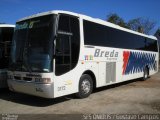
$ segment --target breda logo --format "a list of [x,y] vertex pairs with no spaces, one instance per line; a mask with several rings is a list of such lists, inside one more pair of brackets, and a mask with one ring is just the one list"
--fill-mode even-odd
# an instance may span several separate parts
[[118,56],[118,52],[114,51],[116,50],[108,51],[101,51],[100,49],[96,49],[94,55],[94,57],[104,57],[117,58]]

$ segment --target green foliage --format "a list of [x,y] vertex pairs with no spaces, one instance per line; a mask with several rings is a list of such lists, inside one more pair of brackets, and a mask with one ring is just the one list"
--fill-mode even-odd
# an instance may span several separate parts
[[128,27],[122,18],[118,16],[118,15],[114,13],[115,14],[109,14],[107,17],[107,21],[118,25],[122,27],[128,28]]
[[159,27],[157,31],[159,36],[160,36],[160,29]]

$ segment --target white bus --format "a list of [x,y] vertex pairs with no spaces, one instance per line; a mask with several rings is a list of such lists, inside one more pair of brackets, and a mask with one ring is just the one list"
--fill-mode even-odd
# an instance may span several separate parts
[[51,11],[49,12],[41,13],[24,18],[18,21],[16,25],[13,41],[12,56],[12,61],[8,75],[8,84],[11,91],[23,93],[48,98],[54,98],[75,93],[78,97],[83,98],[87,97],[91,94],[93,89],[96,88],[121,82],[133,79],[140,78],[146,79],[150,76],[158,72],[158,57],[159,59],[157,39],[155,37],[146,35],[120,27],[118,26],[102,20],[75,13],[64,11]]
[[15,25],[14,27],[14,25],[4,24],[0,24],[0,88],[6,88],[7,86],[7,70],[9,62],[10,54],[11,42],[14,30]]

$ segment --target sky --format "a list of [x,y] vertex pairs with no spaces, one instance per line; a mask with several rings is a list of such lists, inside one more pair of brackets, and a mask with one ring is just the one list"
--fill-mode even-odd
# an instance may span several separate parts
[[106,19],[108,14],[112,13],[116,13],[126,21],[139,17],[148,18],[156,22],[156,28],[153,30],[152,35],[160,26],[160,15],[158,11],[160,11],[160,0],[109,0],[0,0],[0,22],[3,22],[11,24],[15,24],[17,20],[18,20],[24,17],[32,15],[37,13],[44,12],[52,10],[65,10],[83,14],[96,18],[99,18],[104,20]]

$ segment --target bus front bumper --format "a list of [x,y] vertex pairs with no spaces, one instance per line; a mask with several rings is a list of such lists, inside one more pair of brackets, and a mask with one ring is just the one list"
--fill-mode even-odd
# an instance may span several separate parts
[[21,81],[15,80],[8,80],[8,85],[10,90],[16,92],[23,93],[27,94],[41,97],[46,98],[54,98],[54,93],[53,89],[54,91],[53,83],[49,84],[40,84],[32,82]]

